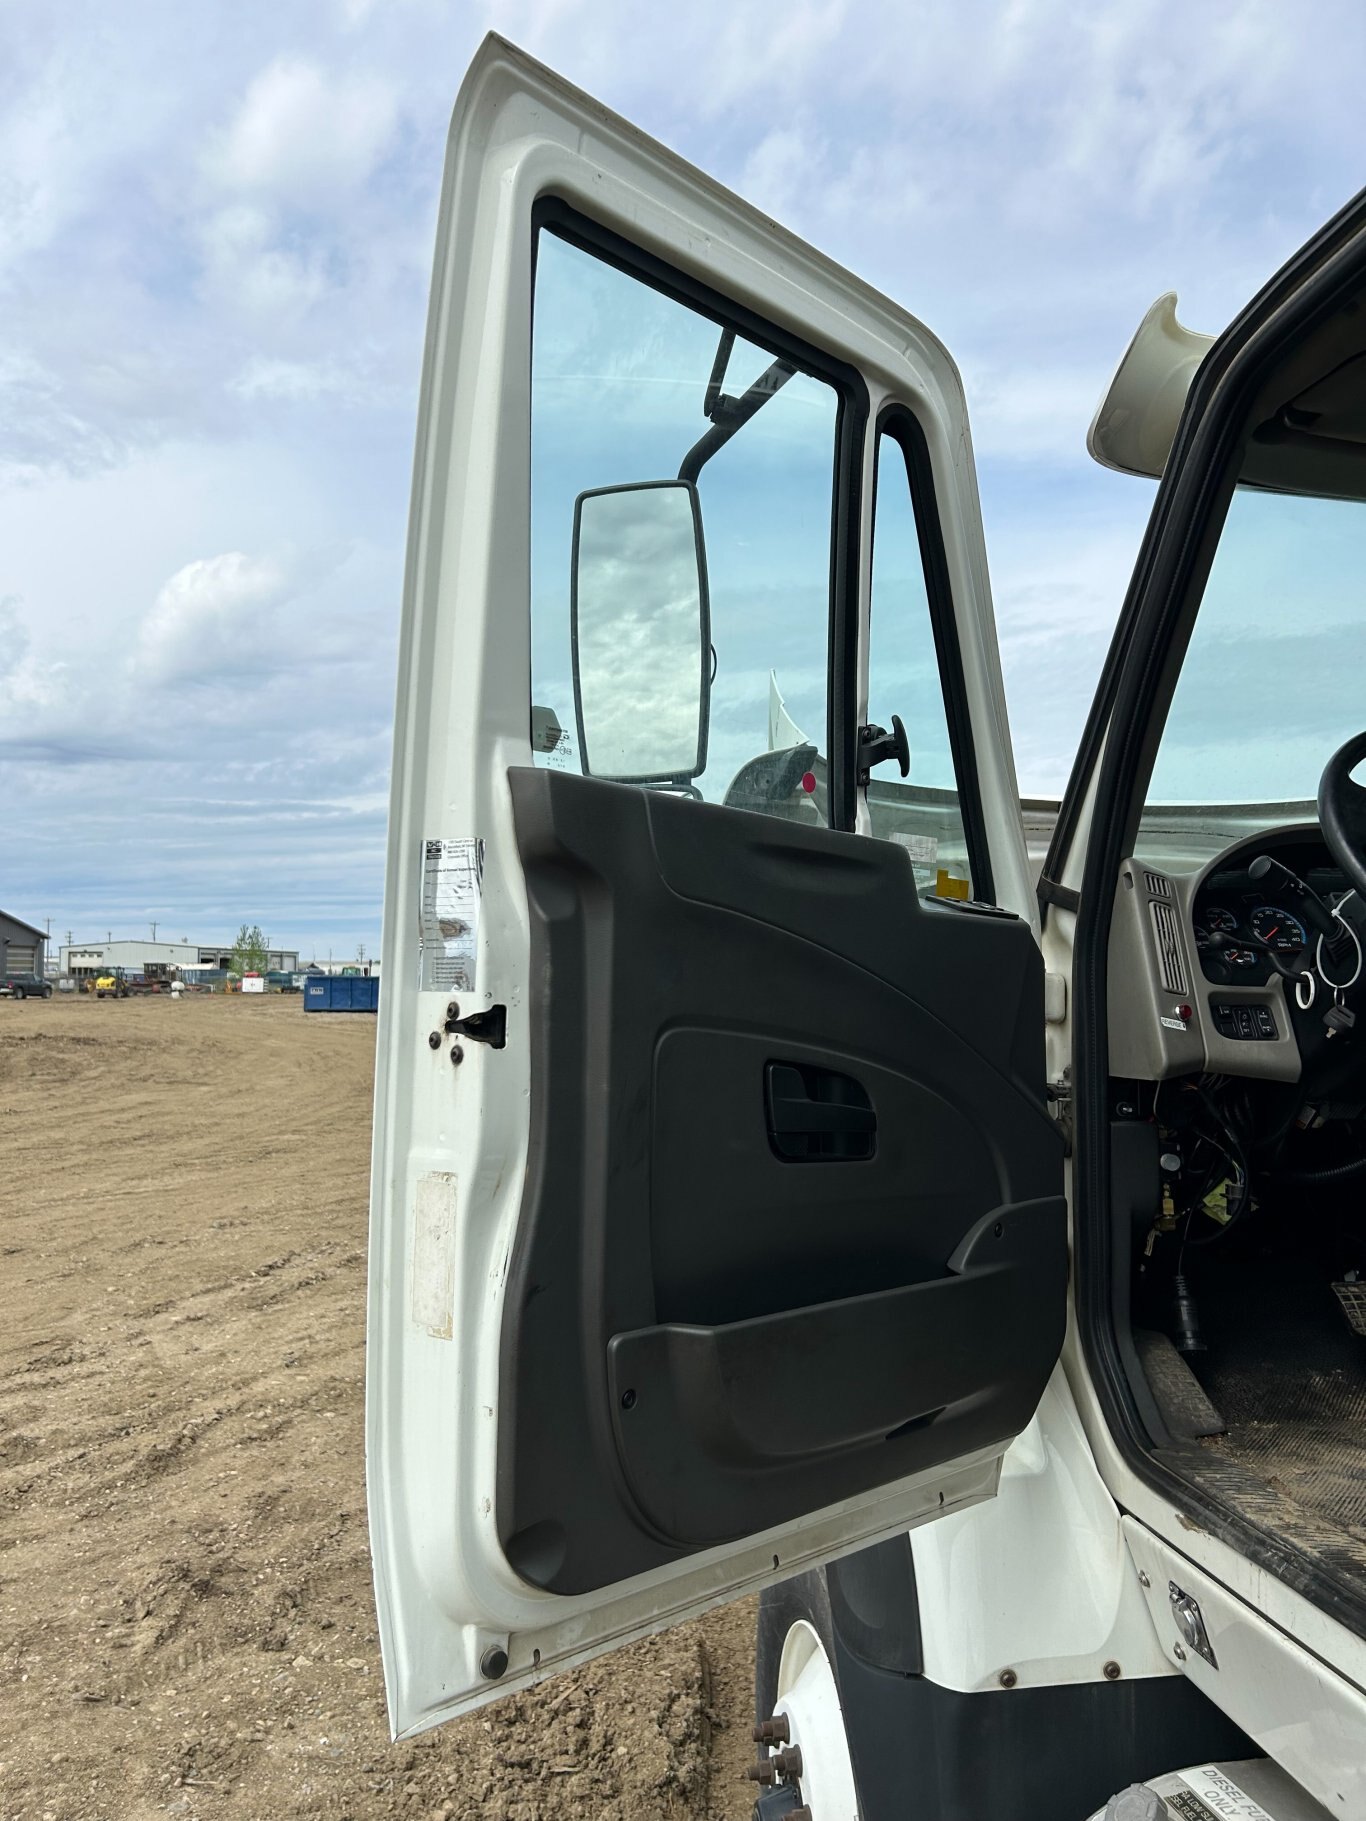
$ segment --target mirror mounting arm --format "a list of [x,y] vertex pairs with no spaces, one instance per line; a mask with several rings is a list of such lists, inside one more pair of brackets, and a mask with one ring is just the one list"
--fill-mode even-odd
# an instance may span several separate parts
[[902,778],[908,776],[910,767],[909,746],[903,722],[899,716],[893,714],[891,734],[878,725],[867,725],[859,727],[856,754],[857,786],[866,787],[869,782],[872,768],[895,758]]
[[775,360],[755,381],[739,399],[733,399],[720,392],[715,366],[707,392],[707,415],[712,421],[711,426],[685,455],[678,472],[678,479],[695,485],[703,467],[794,375],[796,369],[786,361]]

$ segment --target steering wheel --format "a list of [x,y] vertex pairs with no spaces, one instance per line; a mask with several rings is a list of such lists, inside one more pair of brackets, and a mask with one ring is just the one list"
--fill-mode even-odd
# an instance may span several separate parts
[[1359,895],[1362,903],[1366,905],[1366,788],[1352,781],[1351,772],[1366,756],[1366,731],[1348,740],[1329,760],[1320,780],[1317,804],[1322,835],[1334,859]]

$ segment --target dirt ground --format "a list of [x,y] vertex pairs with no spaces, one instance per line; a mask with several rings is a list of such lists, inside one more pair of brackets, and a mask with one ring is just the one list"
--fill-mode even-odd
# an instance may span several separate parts
[[0,1002],[0,1156],[3,1160],[0,1389],[0,1821],[135,1821],[156,1816],[373,1821],[432,1816],[593,1821],[748,1816],[753,1606],[746,1601],[403,1746],[387,1740],[366,1543],[362,1453],[364,1254],[374,1019],[304,1015],[299,999]]

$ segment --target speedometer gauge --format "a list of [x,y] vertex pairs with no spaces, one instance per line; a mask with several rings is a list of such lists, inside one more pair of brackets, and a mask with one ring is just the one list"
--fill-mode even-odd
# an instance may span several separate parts
[[1260,906],[1252,911],[1248,921],[1253,934],[1274,951],[1285,953],[1295,953],[1305,949],[1308,939],[1305,926],[1294,914],[1274,906]]

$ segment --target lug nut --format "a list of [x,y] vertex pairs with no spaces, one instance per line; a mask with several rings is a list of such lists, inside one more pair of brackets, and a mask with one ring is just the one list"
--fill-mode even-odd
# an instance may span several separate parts
[[775,1773],[773,1761],[766,1757],[746,1767],[745,1775],[747,1779],[765,1785],[771,1785],[775,1780]]
[[789,1811],[786,1817],[786,1821],[812,1821],[812,1811],[806,1804]]
[[774,1754],[773,1761],[776,1770],[780,1776],[798,1778],[802,1775],[803,1762],[800,1747],[794,1745]]
[[752,1730],[753,1741],[760,1744],[788,1743],[790,1739],[790,1730],[788,1717],[784,1714],[769,1717],[757,1723]]

